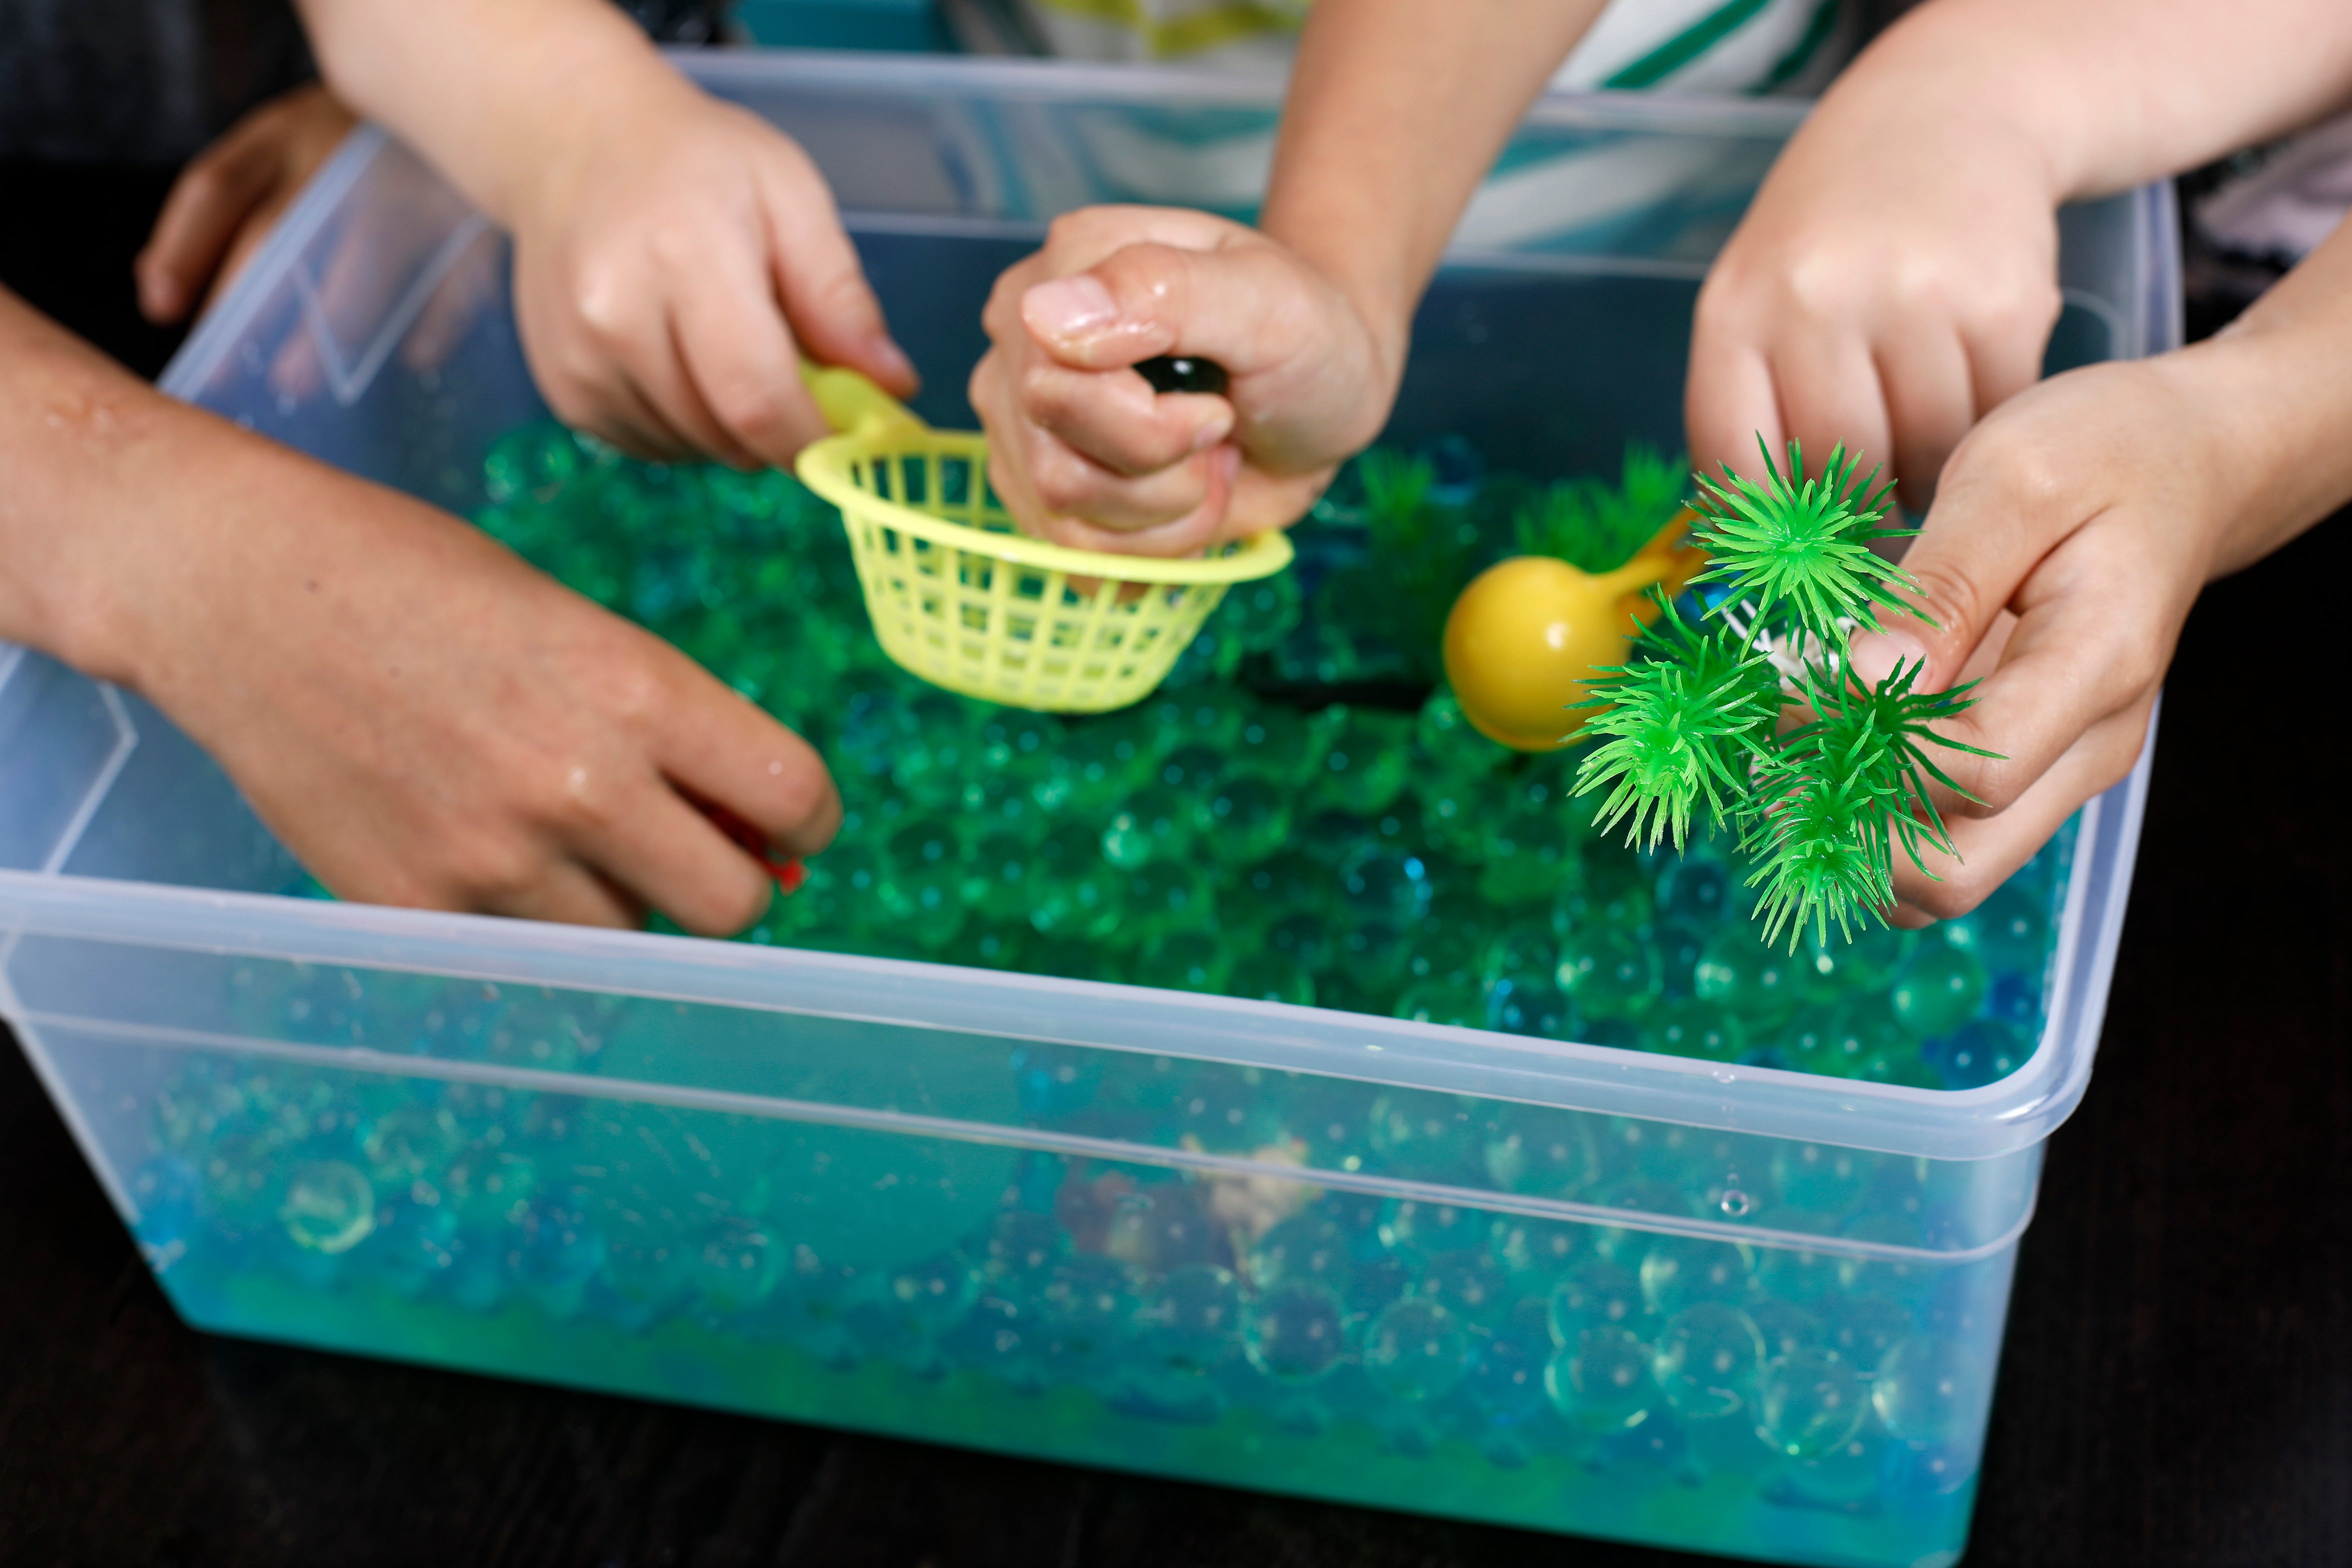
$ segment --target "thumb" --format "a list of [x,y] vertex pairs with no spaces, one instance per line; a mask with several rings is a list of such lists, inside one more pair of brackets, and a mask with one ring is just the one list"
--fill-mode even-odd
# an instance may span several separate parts
[[1852,640],[1851,667],[1859,680],[1874,687],[1898,666],[1926,662],[1916,690],[1943,690],[1957,683],[1981,640],[2063,530],[2053,534],[2040,507],[1993,474],[1983,474],[1964,462],[1966,447],[1954,458],[1945,484],[1900,564],[1909,581],[1895,590],[1910,613],[1880,609],[1881,633],[1861,632]]

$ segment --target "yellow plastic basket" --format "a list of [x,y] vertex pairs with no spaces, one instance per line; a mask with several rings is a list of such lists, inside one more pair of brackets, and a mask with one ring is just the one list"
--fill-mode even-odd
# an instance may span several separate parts
[[979,434],[934,430],[856,373],[826,368],[803,373],[836,435],[804,448],[795,466],[802,482],[841,510],[875,633],[892,660],[936,685],[988,700],[1040,710],[1092,713],[1127,706],[1155,689],[1232,584],[1270,576],[1292,561],[1293,547],[1280,532],[1262,533],[1200,559],[1167,560],[1090,552],[1055,545],[1020,533],[986,486],[986,439]]

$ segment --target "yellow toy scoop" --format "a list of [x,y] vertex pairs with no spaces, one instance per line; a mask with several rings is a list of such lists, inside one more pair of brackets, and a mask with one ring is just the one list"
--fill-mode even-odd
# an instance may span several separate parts
[[848,370],[803,366],[803,377],[835,434],[803,449],[794,468],[803,483],[840,509],[875,633],[891,659],[933,684],[990,701],[1049,711],[1101,711],[1129,705],[1156,689],[1232,584],[1272,575],[1291,563],[1293,547],[1280,531],[1258,534],[1201,557],[1170,560],[1076,550],[1022,535],[988,488],[986,438],[978,433],[936,431],[865,378]]
[[1558,750],[1575,738],[1590,713],[1566,710],[1587,697],[1586,682],[1596,668],[1623,663],[1636,631],[1656,613],[1643,591],[1656,585],[1672,597],[1703,567],[1706,557],[1686,539],[1693,514],[1685,509],[1617,570],[1595,576],[1551,556],[1520,556],[1503,561],[1479,575],[1461,593],[1449,615],[1442,645],[1446,673],[1465,714],[1482,733],[1505,745],[1528,752]]

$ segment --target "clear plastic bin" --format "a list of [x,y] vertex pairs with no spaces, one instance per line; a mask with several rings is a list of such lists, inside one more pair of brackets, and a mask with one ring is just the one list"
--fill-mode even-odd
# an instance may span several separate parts
[[[1798,1563],[1948,1563],[1963,1547],[2017,1242],[2032,1214],[2042,1141],[2080,1099],[2092,1064],[2136,844],[2147,760],[2075,823],[2038,1049],[2007,1079],[1964,1093],[1890,1087],[1296,1007],[924,964],[317,902],[281,895],[299,872],[207,759],[141,700],[13,648],[0,661],[0,1005],[177,1309],[200,1328],[1074,1461]],[[1506,158],[1423,315],[1393,437],[1467,431],[1497,460],[1540,476],[1606,470],[1629,437],[1675,447],[1690,302],[1701,272],[1797,114],[1786,105],[1611,98],[1548,100]],[[1276,110],[1274,82],[1021,64],[751,55],[693,61],[698,75],[801,135],[833,178],[899,335],[929,374],[922,412],[956,425],[987,284],[1056,211],[1087,200],[1155,198],[1245,211]],[[508,312],[501,239],[400,149],[363,132],[333,160],[173,367],[171,390],[338,463],[464,511],[478,506],[488,443],[539,414]],[[2169,198],[2155,188],[2066,213],[2057,365],[2147,353],[2178,342]]]

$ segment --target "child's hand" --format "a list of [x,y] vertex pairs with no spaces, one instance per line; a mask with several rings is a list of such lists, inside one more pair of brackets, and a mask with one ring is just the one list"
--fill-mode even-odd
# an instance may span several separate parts
[[[999,279],[983,320],[994,345],[971,375],[970,395],[990,436],[991,481],[1025,529],[1055,542],[1091,549],[1172,557],[1296,521],[1316,500],[1340,461],[1372,439],[1393,395],[1402,345],[1381,342],[1340,291],[1288,250],[1253,229],[1194,211],[1107,206],[1058,219],[1044,249]],[[1131,365],[1166,353],[1205,357],[1230,374],[1228,395],[1156,394]]]
[[799,354],[858,370],[902,397],[916,386],[914,369],[891,339],[820,174],[798,146],[750,111],[715,101],[672,77],[634,109],[615,104],[551,156],[551,166],[508,216],[514,232],[517,316],[537,383],[558,416],[644,457],[671,458],[701,452],[739,467],[782,466],[828,429],[798,376]]
[[1926,509],[1946,459],[1973,423],[2038,378],[2045,342],[2060,310],[2054,194],[2042,162],[2021,136],[1982,115],[1851,102],[1830,105],[1790,142],[1706,281],[1696,307],[1685,413],[1694,458],[1704,472],[1748,471],[1757,461],[1757,434],[1777,453],[1792,436],[1819,458],[1841,442],[1899,479],[1902,502],[1916,513]]
[[245,262],[316,168],[333,152],[355,123],[352,114],[322,87],[313,84],[283,94],[248,113],[189,163],[177,177],[134,268],[141,311],[158,323],[178,322],[232,281]]

